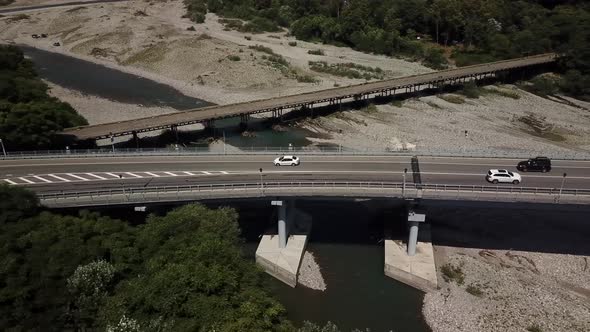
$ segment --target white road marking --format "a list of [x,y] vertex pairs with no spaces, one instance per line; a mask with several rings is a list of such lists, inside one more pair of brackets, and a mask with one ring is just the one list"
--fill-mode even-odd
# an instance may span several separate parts
[[142,172],[149,175],[153,177],[160,177],[160,176],[154,173],[148,172]]
[[48,183],[52,183],[52,181],[46,179],[39,176],[34,175],[33,177],[40,180],[45,182]]
[[115,178],[121,178],[121,176],[111,173],[107,172],[103,173],[111,176]]
[[228,172],[224,171],[220,171],[221,174],[230,174]]
[[200,172],[207,175],[211,175],[211,173],[206,171],[202,171]]
[[101,180],[106,180],[106,178],[102,177],[92,173],[84,173],[87,175],[97,178]]
[[173,176],[178,176],[178,175],[171,172],[163,172],[166,174]]
[[69,173],[66,173],[64,174],[74,178],[85,181],[90,181],[90,179],[87,179],[77,175]]
[[50,176],[59,180],[66,182],[71,182],[71,180],[63,178],[53,174],[48,174],[48,176]]
[[138,178],[142,178],[143,177],[136,174],[129,172],[125,172],[125,174],[128,174],[134,177]]
[[32,184],[36,183],[23,177],[20,177],[19,179],[25,182]]
[[25,181],[27,183],[36,183],[26,178],[19,178],[19,180]]
[[13,181],[8,179],[5,179],[3,180],[10,184],[15,185],[17,185],[17,183]]
[[182,172],[188,175],[194,176],[195,174],[192,173],[187,171],[184,171]]

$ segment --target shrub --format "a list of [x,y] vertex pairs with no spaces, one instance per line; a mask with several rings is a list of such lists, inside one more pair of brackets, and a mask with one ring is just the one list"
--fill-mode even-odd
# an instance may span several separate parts
[[536,324],[534,324],[532,325],[528,327],[527,326],[527,331],[532,332],[542,332],[542,329]]
[[195,27],[193,26],[188,27],[186,30],[189,31],[196,31]]
[[459,96],[455,95],[440,95],[438,97],[450,103],[457,104],[463,104],[465,103],[465,99]]
[[308,54],[316,55],[320,55],[321,56],[325,55],[324,51],[320,49],[315,49],[317,50],[308,50]]
[[243,37],[247,40],[251,40],[252,39],[251,36],[245,36]]
[[273,55],[275,55],[275,54],[271,48],[263,46],[264,45],[257,45],[259,44],[253,46],[249,46],[249,48],[257,51]]
[[290,46],[297,46],[297,42],[293,41],[292,41],[287,44]]
[[235,55],[229,55],[228,58],[229,60],[234,61],[239,61],[241,60],[239,56]]
[[467,286],[466,290],[468,293],[477,297],[481,297],[483,295],[483,291],[478,287],[477,286],[472,284],[472,285]]
[[297,75],[296,79],[297,79],[298,82],[307,83],[317,83],[319,82],[317,79],[310,75]]
[[462,285],[464,282],[464,274],[460,266],[454,266],[448,263],[441,267],[441,271],[443,276],[443,279],[447,282],[455,281],[458,285]]
[[474,81],[470,81],[466,83],[465,83],[461,92],[464,95],[468,98],[475,99],[479,98],[481,94],[481,91]]

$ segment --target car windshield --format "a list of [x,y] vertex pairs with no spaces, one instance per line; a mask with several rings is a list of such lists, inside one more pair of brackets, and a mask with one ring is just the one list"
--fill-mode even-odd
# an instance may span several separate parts
[[488,171],[488,175],[492,175],[492,172],[490,171]]
[[508,173],[512,178],[513,174],[512,172],[508,172]]

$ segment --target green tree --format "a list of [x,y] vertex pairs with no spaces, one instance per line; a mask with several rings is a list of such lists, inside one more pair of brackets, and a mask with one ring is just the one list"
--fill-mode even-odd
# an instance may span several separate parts
[[[136,320],[140,326],[164,326],[171,331],[202,330],[239,331],[272,330],[278,331],[289,328],[284,318],[285,312],[282,306],[262,291],[260,271],[251,263],[242,259],[236,211],[229,209],[211,210],[196,204],[179,208],[162,217],[150,216],[147,223],[139,232],[137,244],[144,262],[141,272],[135,277],[122,282],[117,292],[109,301],[104,314],[108,325],[112,325],[124,315]],[[163,317],[158,322],[154,317]]]
[[15,187],[4,184],[0,184],[0,226],[6,223],[11,223],[20,221],[36,214],[39,207],[39,201],[35,194],[21,187]]

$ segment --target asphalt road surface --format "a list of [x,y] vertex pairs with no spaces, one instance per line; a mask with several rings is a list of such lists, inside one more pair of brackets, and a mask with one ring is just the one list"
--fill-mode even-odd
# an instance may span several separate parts
[[[277,156],[265,155],[203,156],[179,157],[167,156],[107,158],[46,159],[42,160],[0,160],[0,183],[26,187],[38,192],[79,191],[129,187],[148,187],[216,183],[259,181],[261,176],[265,182],[274,181],[381,181],[402,182],[404,171],[407,167],[406,179],[407,183],[470,185],[491,185],[484,180],[487,170],[496,168],[516,171],[517,159],[417,157],[399,156],[384,157],[374,156],[300,156],[301,166],[274,166],[272,160]],[[522,173],[521,185],[503,184],[499,186],[554,188],[559,188],[563,180],[563,173],[568,173],[563,188],[574,189],[590,189],[590,161],[562,161],[554,160],[552,172],[546,173],[532,172]]]

